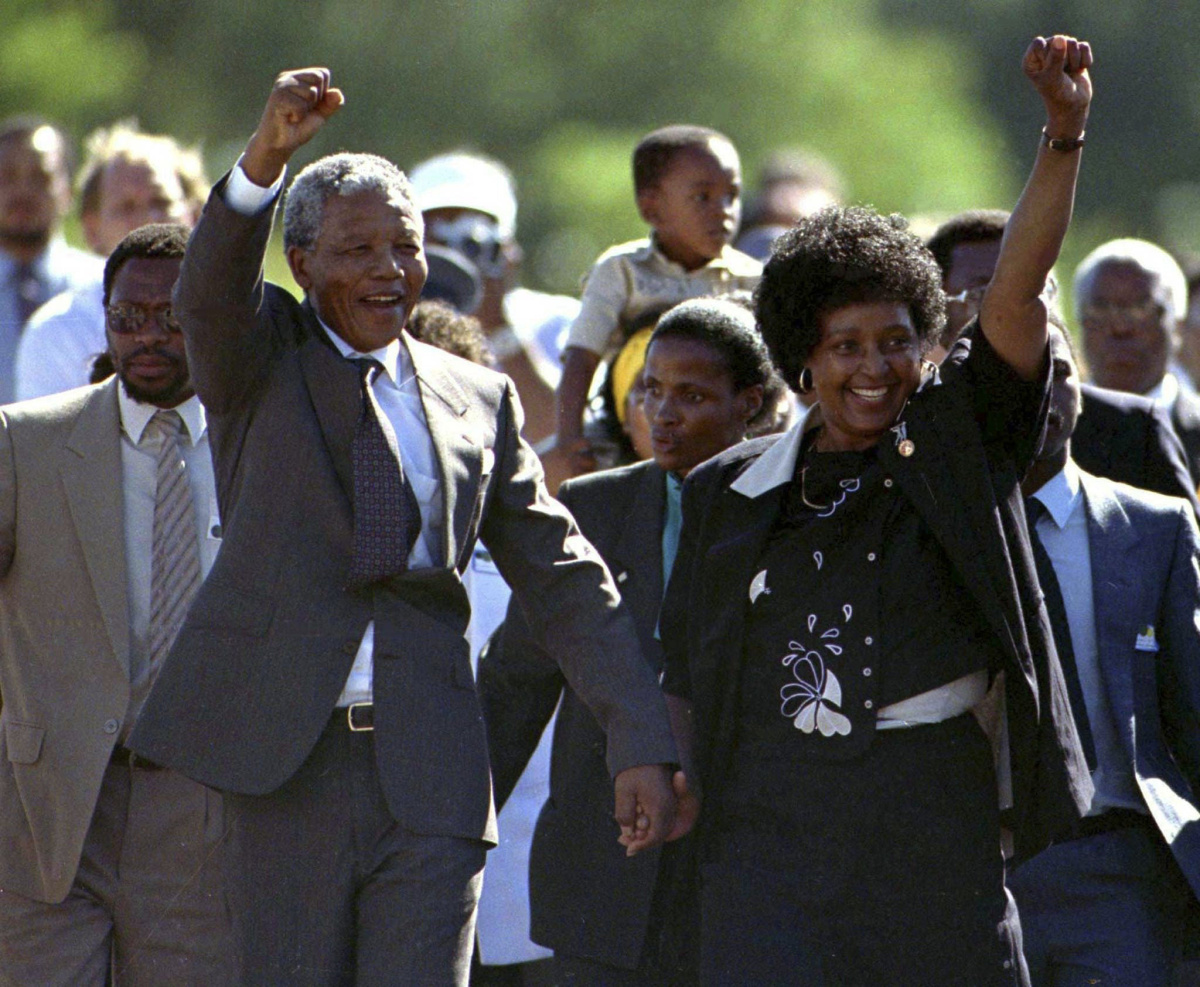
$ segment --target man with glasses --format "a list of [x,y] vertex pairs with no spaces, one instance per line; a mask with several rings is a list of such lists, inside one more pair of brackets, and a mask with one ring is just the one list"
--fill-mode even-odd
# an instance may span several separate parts
[[0,982],[55,987],[233,984],[232,946],[219,864],[224,828],[221,796],[182,775],[136,756],[124,745],[198,585],[213,563],[221,540],[205,416],[191,385],[180,326],[171,311],[171,294],[185,251],[187,230],[179,225],[142,226],[120,242],[107,262],[103,283],[108,349],[117,376],[101,384],[6,407],[0,415],[0,674],[4,753],[0,760],[0,892]]
[[1174,371],[1179,342],[1179,324],[1187,312],[1187,281],[1177,262],[1163,249],[1142,239],[1116,239],[1098,247],[1083,260],[1074,277],[1075,311],[1082,329],[1083,348],[1093,381],[1100,386],[1146,396],[1167,412],[1174,428],[1183,443],[1195,482],[1200,483],[1200,398],[1183,387]]

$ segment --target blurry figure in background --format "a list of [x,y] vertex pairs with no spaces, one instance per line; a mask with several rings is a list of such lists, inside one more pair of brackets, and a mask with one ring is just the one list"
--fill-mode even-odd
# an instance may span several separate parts
[[748,203],[743,230],[735,245],[738,249],[763,262],[769,258],[773,241],[799,220],[828,206],[840,204],[845,192],[845,180],[834,164],[818,153],[801,147],[776,150],[766,160],[759,172],[758,193]]
[[1179,327],[1188,310],[1187,282],[1176,260],[1160,247],[1147,241],[1132,238],[1112,240],[1096,248],[1081,262],[1074,276],[1075,316],[1081,326],[1084,351],[1092,381],[1102,387],[1143,395],[1165,410],[1186,451],[1194,486],[1200,483],[1200,398],[1182,387],[1174,371],[1179,342]]
[[[190,227],[197,219],[209,189],[198,150],[180,146],[172,137],[139,133],[134,123],[124,122],[94,132],[86,141],[86,158],[77,182],[81,224],[88,246],[105,258],[131,230],[150,223],[181,223]],[[15,398],[19,401],[88,384],[91,364],[106,345],[101,281],[97,279],[56,295],[29,318],[15,357]]]
[[[67,245],[61,234],[61,224],[71,202],[69,148],[61,130],[38,117],[16,117],[0,123],[0,404],[14,400],[14,361],[22,330],[37,308],[58,293],[100,280],[102,260]],[[102,333],[99,350],[104,346]]]
[[[1090,473],[1145,489],[1189,499],[1200,514],[1188,458],[1166,411],[1149,399],[1083,383],[1082,388],[1083,406],[1071,445],[1075,461]],[[941,270],[943,290],[947,293],[947,327],[930,358],[939,361],[967,323],[977,315],[983,291],[992,277],[1009,214],[1000,210],[971,210],[947,219],[926,242]]]
[[[673,947],[662,942],[664,931],[673,941],[676,921],[686,925],[687,910],[677,907],[673,865],[684,845],[627,859],[611,842],[616,829],[604,760],[606,744],[594,718],[565,684],[553,657],[533,643],[520,608],[510,605],[503,636],[480,663],[479,674],[498,804],[503,802],[561,699],[553,743],[550,795],[538,819],[530,864],[531,938],[554,949],[558,985],[574,987],[651,987],[694,982],[696,972],[678,969]],[[694,299],[668,310],[652,333],[645,354],[645,413],[651,428],[654,460],[571,480],[561,487],[561,498],[613,572],[634,619],[647,661],[660,673],[663,653],[656,636],[659,608],[678,544],[682,480],[695,466],[741,440],[782,388],[749,310],[726,300]],[[628,365],[613,368],[617,381],[627,379],[636,358],[623,352]]]
[[690,298],[755,288],[761,274],[761,263],[731,247],[741,216],[741,167],[737,152],[728,137],[705,127],[678,125],[654,131],[639,142],[632,156],[634,187],[639,214],[652,229],[650,238],[617,245],[604,252],[586,277],[580,314],[572,325],[563,356],[563,373],[557,400],[558,429],[555,447],[542,457],[552,493],[564,479],[596,469],[596,460],[583,433],[583,417],[595,372],[604,356],[620,345],[646,315]]
[[518,276],[523,253],[516,241],[517,209],[515,182],[504,164],[484,156],[460,151],[434,157],[415,166],[409,173],[416,203],[424,216],[426,243],[458,250],[478,269],[483,284],[479,305],[469,312],[479,319],[501,370],[513,379],[526,414],[524,434],[532,444],[551,436],[554,430],[554,393],[560,373],[559,353],[566,330],[578,313],[578,303],[571,298],[521,288]]
[[455,309],[451,304],[438,300],[421,300],[410,314],[406,328],[414,338],[481,366],[494,367],[494,359],[488,347],[486,337],[478,320]]
[[1177,356],[1178,364],[1174,371],[1182,383],[1186,374],[1186,384],[1194,389],[1200,378],[1200,260],[1194,260],[1187,266],[1188,306],[1186,314],[1179,326],[1180,346]]
[[[468,259],[456,250],[439,245],[427,244],[425,250],[429,273],[422,295],[423,299],[445,303],[455,311],[464,315],[473,315],[477,310],[483,298],[483,284],[477,267]],[[483,343],[487,348],[486,338]]]
[[[638,330],[627,340],[610,365],[603,392],[604,412],[602,419],[615,450],[612,466],[626,465],[651,458],[652,454],[649,423],[644,408],[645,385],[644,370],[647,349],[654,329],[654,324]],[[588,439],[594,449],[599,444],[596,440]]]

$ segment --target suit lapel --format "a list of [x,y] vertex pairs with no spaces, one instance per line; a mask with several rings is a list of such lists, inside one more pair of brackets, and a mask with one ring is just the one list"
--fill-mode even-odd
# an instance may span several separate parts
[[[1138,571],[1134,561],[1140,556],[1138,540],[1127,515],[1105,484],[1096,481],[1087,473],[1079,471],[1085,501],[1099,666],[1116,724],[1123,725],[1132,722],[1134,693],[1132,662],[1135,656],[1134,641],[1128,637],[1138,629],[1129,625],[1137,620],[1138,588],[1129,575]],[[1131,741],[1122,725],[1122,739],[1127,743]]]
[[360,381],[357,369],[331,345],[306,304],[302,310],[309,331],[298,352],[302,373],[338,479],[348,500],[353,503],[353,470],[351,452],[354,433],[360,412]]
[[60,473],[69,508],[101,614],[116,657],[128,673],[130,658],[128,579],[125,555],[123,478],[120,448],[121,441],[116,387],[118,382],[113,377],[108,386],[96,390],[81,410],[67,439],[61,461]]
[[443,564],[456,566],[466,560],[458,558],[465,551],[483,467],[483,436],[472,434],[467,414],[471,404],[446,364],[446,357],[435,349],[415,341],[405,335],[400,342],[406,345],[418,380],[420,396],[441,476],[445,523],[442,536]]
[[625,500],[627,512],[622,519],[619,535],[606,557],[622,596],[626,599],[639,630],[649,628],[651,634],[642,636],[652,639],[664,593],[663,576],[662,536],[665,519],[665,472],[650,461],[641,471],[631,498]]

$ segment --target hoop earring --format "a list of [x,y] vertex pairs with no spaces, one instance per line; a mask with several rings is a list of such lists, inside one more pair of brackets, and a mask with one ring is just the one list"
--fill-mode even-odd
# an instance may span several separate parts
[[805,395],[811,393],[814,387],[814,383],[811,368],[806,365],[800,372],[798,384],[798,390],[800,394]]

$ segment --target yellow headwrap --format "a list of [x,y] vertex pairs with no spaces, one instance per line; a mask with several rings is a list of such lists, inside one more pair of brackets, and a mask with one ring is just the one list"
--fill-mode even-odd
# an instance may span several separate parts
[[628,395],[644,365],[649,342],[654,328],[652,326],[641,329],[630,336],[613,360],[609,372],[616,413],[622,426],[626,425],[626,405]]

